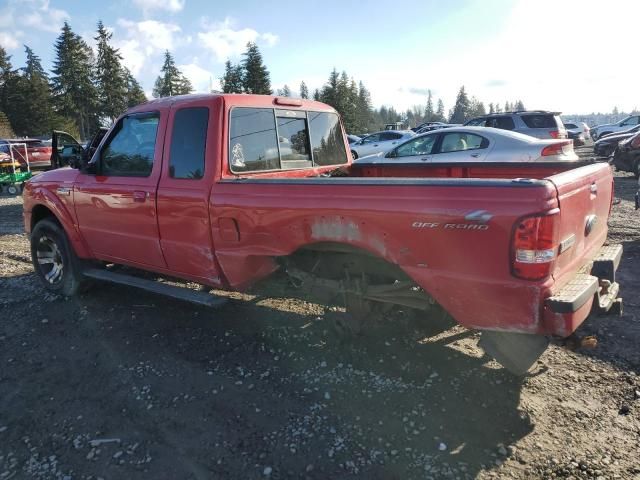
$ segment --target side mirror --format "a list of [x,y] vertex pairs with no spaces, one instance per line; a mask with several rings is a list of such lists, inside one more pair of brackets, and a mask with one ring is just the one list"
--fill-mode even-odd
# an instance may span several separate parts
[[98,167],[96,162],[86,162],[81,166],[80,171],[83,173],[89,175],[97,175],[98,171]]
[[396,149],[394,149],[390,151],[384,156],[387,158],[395,158],[397,156],[397,152]]

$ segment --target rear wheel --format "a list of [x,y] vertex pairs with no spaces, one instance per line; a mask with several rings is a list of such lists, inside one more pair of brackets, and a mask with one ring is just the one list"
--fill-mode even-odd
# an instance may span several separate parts
[[353,158],[353,160],[355,160],[359,157],[358,156],[357,152],[356,152],[352,150],[351,149],[351,154]]
[[9,195],[17,195],[19,192],[19,187],[15,185],[9,185],[6,190]]
[[85,283],[80,266],[80,261],[75,254],[62,227],[54,220],[47,218],[37,223],[31,234],[31,248],[32,262],[39,279],[45,288],[53,293],[66,296],[75,295]]

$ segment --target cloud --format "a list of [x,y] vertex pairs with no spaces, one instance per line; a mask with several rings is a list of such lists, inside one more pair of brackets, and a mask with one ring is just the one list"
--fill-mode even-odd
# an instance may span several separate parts
[[433,89],[426,88],[422,88],[410,87],[408,88],[400,88],[397,90],[402,91],[406,91],[414,95],[427,96],[429,92],[430,89],[432,93],[432,96],[434,92]]
[[191,36],[183,36],[181,28],[177,25],[170,23],[165,23],[154,20],[147,20],[136,22],[120,18],[117,22],[118,27],[124,31],[124,39],[114,41],[114,45],[120,50],[124,64],[134,75],[138,75],[150,58],[167,50],[173,51],[178,47],[191,42]]
[[502,87],[506,85],[508,83],[504,80],[496,79],[492,79],[488,81],[485,84],[486,87]]
[[157,11],[165,11],[173,13],[176,13],[184,9],[185,4],[185,0],[133,0],[134,5],[135,5],[142,10],[145,16]]
[[[64,10],[50,7],[49,0],[10,0],[4,9],[0,10],[0,28],[13,28],[17,25],[37,30],[55,33],[59,32],[63,22],[71,18],[69,14]],[[11,34],[7,32],[0,32],[5,40],[9,40],[9,42],[3,45],[8,48],[17,48],[10,46],[11,42]],[[18,35],[14,35],[12,40],[17,41]]]
[[177,66],[182,72],[192,83],[196,92],[200,93],[204,92],[208,93],[211,89],[212,83],[214,88],[218,87],[217,80],[213,73],[199,66],[196,59],[193,63]]
[[279,40],[278,36],[272,33],[267,32],[262,34],[251,28],[233,29],[234,22],[231,18],[227,17],[223,22],[211,23],[206,18],[202,19],[202,23],[205,30],[196,34],[201,45],[208,50],[214,53],[217,61],[222,62],[229,58],[236,57],[245,52],[247,42],[254,42],[269,47],[274,46]]
[[0,32],[0,45],[7,50],[18,48],[20,44],[19,38],[22,36],[22,32],[14,32],[13,34],[8,32]]

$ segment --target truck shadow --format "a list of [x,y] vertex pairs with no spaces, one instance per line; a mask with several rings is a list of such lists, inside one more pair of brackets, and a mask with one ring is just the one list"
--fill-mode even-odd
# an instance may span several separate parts
[[[115,450],[93,462],[86,462],[88,447],[57,446],[59,464],[71,465],[77,474],[101,474],[132,478],[211,478],[258,478],[267,464],[282,478],[347,478],[396,479],[452,476],[474,479],[481,470],[495,468],[504,458],[501,446],[509,446],[534,430],[530,420],[519,408],[522,379],[514,378],[478,353],[471,333],[453,328],[430,338],[388,325],[374,334],[346,342],[337,337],[323,308],[286,297],[237,300],[218,310],[210,310],[103,283],[82,297],[14,305],[13,319],[2,328],[18,341],[21,329],[36,332],[32,342],[39,347],[4,377],[3,390],[20,393],[0,400],[0,411],[31,413],[8,418],[7,441],[18,443],[22,435],[49,440],[59,434],[60,425],[71,425],[74,435],[86,432],[121,438],[123,443],[138,444],[154,459],[143,472],[110,460]],[[16,354],[19,344],[0,352],[0,361]],[[41,399],[53,397],[55,401],[43,408]],[[46,315],[46,328],[39,320]]]

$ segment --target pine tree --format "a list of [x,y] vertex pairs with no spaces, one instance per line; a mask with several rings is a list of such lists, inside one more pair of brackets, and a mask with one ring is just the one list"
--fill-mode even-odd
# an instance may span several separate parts
[[193,88],[190,82],[177,67],[173,58],[170,52],[166,49],[164,63],[161,69],[161,75],[156,78],[152,95],[156,98],[180,95],[192,93]]
[[10,122],[6,115],[3,111],[0,111],[0,138],[12,138],[16,136],[13,130]]
[[438,99],[437,108],[434,121],[445,122],[446,122],[445,111],[444,103],[443,103],[442,99]]
[[469,99],[466,93],[464,86],[462,86],[459,91],[452,112],[449,123],[460,124],[465,122],[469,117],[470,110],[471,104]]
[[331,73],[329,77],[328,82],[323,86],[319,96],[319,100],[337,109],[336,106],[338,103],[337,94],[338,96],[338,91],[339,75],[338,71],[334,68]]
[[470,109],[468,113],[468,117],[471,118],[481,116],[486,114],[486,110],[484,104],[475,97],[472,97],[470,104]]
[[288,85],[285,84],[282,89],[279,89],[277,93],[278,96],[287,97],[291,97],[292,95],[291,91]]
[[228,59],[225,64],[225,74],[220,78],[220,82],[223,93],[243,93],[243,69],[242,65],[233,65]]
[[242,62],[242,66],[244,71],[243,80],[243,88],[246,93],[259,94],[272,95],[270,79],[270,75],[266,67],[263,62],[262,56],[257,46],[254,42],[248,42],[246,52],[242,55],[245,57]]
[[512,105],[507,101],[506,100],[504,107],[504,112],[509,112],[513,110]]
[[523,100],[518,100],[515,105],[515,109],[518,111],[522,111],[526,110],[523,102],[521,101]]
[[17,74],[11,63],[11,56],[7,54],[5,49],[0,44],[0,111],[6,113],[10,106],[8,99],[11,86],[12,80]]
[[21,69],[21,74],[13,76],[9,81],[7,114],[16,133],[21,136],[32,136],[48,134],[53,127],[55,122],[51,95],[47,75],[42,67],[40,58],[29,47],[25,46],[27,61],[25,67]]
[[321,93],[319,89],[316,88],[314,91],[313,96],[313,100],[318,101],[320,101],[321,97]]
[[427,103],[425,109],[423,121],[430,122],[434,121],[435,114],[434,109],[432,95],[432,93],[430,89],[428,90],[427,99]]
[[97,25],[97,35],[94,39],[97,41],[96,80],[96,84],[99,94],[98,98],[100,115],[108,118],[112,121],[125,111],[127,107],[128,80],[121,64],[122,58],[118,50],[109,44],[113,34],[106,30],[101,20]]
[[61,33],[55,43],[56,58],[54,62],[53,75],[51,82],[54,104],[59,115],[73,119],[82,138],[89,138],[98,126],[98,93],[94,83],[94,59],[92,50],[83,39],[72,31],[69,24],[65,21]]
[[491,101],[489,104],[489,114],[491,114],[495,113],[494,105]]
[[125,77],[126,81],[126,105],[128,109],[139,104],[146,102],[147,100],[146,96],[141,86],[131,73],[126,67],[123,67],[123,73]]
[[361,80],[358,85],[358,94],[356,102],[356,109],[357,125],[354,131],[361,132],[368,131],[372,126],[372,110],[370,93]]
[[300,85],[300,97],[303,99],[308,99],[309,97],[309,93],[308,88],[304,81],[302,81]]

